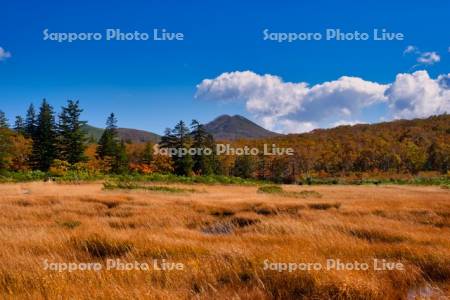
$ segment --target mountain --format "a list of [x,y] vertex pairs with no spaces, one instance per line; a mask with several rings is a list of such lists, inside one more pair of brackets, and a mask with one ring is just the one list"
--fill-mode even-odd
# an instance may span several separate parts
[[216,140],[224,140],[247,139],[253,139],[274,137],[281,135],[267,130],[242,116],[238,115],[231,116],[227,115],[223,115],[218,117],[209,123],[205,124],[205,128],[209,133],[213,135]]
[[117,130],[120,138],[127,142],[130,141],[134,143],[138,143],[140,142],[145,143],[147,142],[158,143],[160,139],[159,135],[154,133],[142,130],[123,128],[118,128]]
[[[155,143],[159,142],[160,136],[154,133],[142,130],[123,128],[118,128],[117,131],[121,139],[127,142],[129,141],[135,143],[140,143],[151,142]],[[98,141],[103,133],[104,129],[103,129],[88,125],[84,125],[84,130],[87,134],[92,140]]]

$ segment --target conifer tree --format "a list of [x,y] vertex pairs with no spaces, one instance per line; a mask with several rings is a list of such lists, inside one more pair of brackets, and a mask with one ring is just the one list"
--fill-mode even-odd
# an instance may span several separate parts
[[40,108],[39,114],[37,118],[37,125],[33,139],[33,148],[32,159],[35,168],[43,171],[47,171],[50,167],[53,161],[57,156],[56,139],[57,135],[56,130],[55,119],[53,109],[51,105],[44,99]]
[[25,135],[25,124],[23,118],[20,116],[16,116],[15,120],[14,129],[18,134]]
[[61,160],[64,160],[72,164],[87,160],[84,152],[86,148],[87,139],[86,138],[86,134],[83,130],[83,126],[87,123],[84,121],[80,121],[80,116],[83,110],[79,106],[79,101],[69,100],[66,107],[62,107],[61,113],[59,117],[59,124],[58,128],[59,138],[59,156]]
[[[192,142],[192,148],[197,149],[201,149],[201,153],[198,153],[192,156],[193,164],[193,171],[197,174],[208,175],[212,174],[214,170],[215,146],[214,140],[211,134],[208,133],[202,124],[201,124],[196,120],[192,120],[191,126],[192,130],[191,132]],[[205,149],[209,149],[211,152],[211,155],[205,154]]]
[[[191,138],[189,129],[183,121],[179,121],[176,125],[174,129],[170,130],[166,130],[165,134],[162,138],[160,144],[161,148],[166,148],[177,149],[179,153],[184,150],[181,149],[189,150],[191,146]],[[174,164],[174,170],[175,174],[180,175],[188,176],[192,175],[192,167],[193,163],[192,158],[188,153],[183,155],[176,155],[172,157]]]
[[8,119],[7,119],[5,114],[4,112],[0,110],[0,128],[5,129],[5,128],[9,128]]
[[111,113],[107,120],[105,129],[101,137],[96,151],[97,155],[100,159],[104,159],[106,157],[114,157],[116,153],[118,142],[119,140],[117,130],[117,120],[114,114],[115,113]]
[[37,122],[35,109],[33,104],[30,104],[29,108],[28,108],[25,120],[25,136],[29,138],[34,138],[35,136],[37,126]]
[[115,173],[119,174],[126,173],[128,170],[128,159],[126,151],[126,147],[125,143],[122,139],[117,145],[113,161],[112,162],[112,171]]
[[106,128],[101,137],[97,149],[97,156],[101,159],[110,159],[111,163],[111,171],[115,173],[125,173],[128,169],[128,160],[125,143],[119,139],[117,129],[117,120],[114,114],[115,113],[111,113],[107,120],[106,124]]

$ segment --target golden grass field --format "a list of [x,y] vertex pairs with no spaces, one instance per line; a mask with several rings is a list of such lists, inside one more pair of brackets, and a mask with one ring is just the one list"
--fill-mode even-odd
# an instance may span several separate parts
[[[139,190],[104,190],[101,183],[89,184],[25,183],[0,185],[0,293],[4,298],[51,299],[182,299],[190,298],[225,299],[444,299],[450,294],[450,190],[436,187],[390,186],[283,186],[283,190],[298,193],[274,194],[259,193],[257,186],[170,185],[191,190],[177,193]],[[126,262],[147,263],[153,267],[153,261],[183,264],[184,270],[144,270],[58,271],[45,269],[44,261],[55,263],[77,263],[98,262],[104,265],[109,258]],[[327,259],[338,259],[344,262],[368,263],[371,267],[367,270],[301,270],[281,272],[264,268],[264,261],[280,263],[318,263],[325,266]],[[376,270],[372,268],[374,258],[403,264],[405,270]]]

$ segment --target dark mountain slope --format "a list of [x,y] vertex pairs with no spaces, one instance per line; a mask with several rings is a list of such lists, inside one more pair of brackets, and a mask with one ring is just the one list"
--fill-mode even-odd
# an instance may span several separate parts
[[214,136],[215,139],[220,140],[250,139],[268,138],[271,137],[279,136],[279,134],[269,131],[249,120],[244,117],[238,115],[232,116],[226,115],[222,115],[210,122],[205,125],[205,129]]

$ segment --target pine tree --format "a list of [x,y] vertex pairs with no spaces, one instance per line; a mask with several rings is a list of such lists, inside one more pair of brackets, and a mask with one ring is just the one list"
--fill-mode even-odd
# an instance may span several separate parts
[[103,159],[106,157],[114,157],[116,153],[118,142],[119,140],[117,130],[117,120],[115,117],[114,113],[111,113],[107,120],[105,129],[99,141],[96,153],[99,158]]
[[4,112],[0,110],[0,128],[5,129],[5,128],[9,128],[8,119],[7,119],[5,114]]
[[16,116],[15,120],[14,129],[18,134],[25,135],[26,133],[25,127],[25,123],[22,117],[20,116]]
[[0,128],[0,170],[5,169],[8,167],[10,161],[12,145],[11,134],[10,130],[9,130],[5,128]]
[[119,174],[126,173],[128,170],[128,159],[126,151],[126,147],[124,141],[122,140],[117,144],[114,158],[112,164],[112,171],[115,173]]
[[[215,145],[212,135],[207,132],[202,124],[201,124],[196,120],[192,120],[191,127],[192,129],[191,133],[192,141],[192,148],[197,149],[201,149],[201,153],[196,153],[198,154],[192,156],[193,164],[193,170],[196,174],[209,175],[213,173],[214,169],[214,162],[215,154],[214,156],[215,149],[214,145]],[[210,149],[211,155],[205,154],[205,149]]]
[[35,138],[36,130],[37,126],[37,122],[35,109],[33,104],[30,104],[29,108],[28,108],[25,120],[25,136],[29,138]]
[[55,119],[53,110],[52,106],[49,105],[45,99],[44,99],[40,108],[39,114],[37,118],[37,126],[34,134],[33,143],[33,151],[32,158],[35,168],[43,171],[47,171],[50,167],[53,161],[57,157],[56,138],[57,137],[56,130]]
[[[176,149],[180,152],[184,149],[188,150],[191,146],[191,138],[189,129],[183,121],[179,121],[173,130],[166,130],[166,134],[162,139],[160,144],[162,148],[167,148]],[[184,155],[177,155],[172,157],[174,164],[174,170],[177,175],[181,175],[188,176],[192,175],[192,167],[193,163],[192,158],[188,153]]]
[[111,171],[115,173],[125,173],[128,169],[128,160],[125,143],[119,139],[117,129],[117,120],[113,112],[107,119],[106,128],[101,137],[97,149],[97,156],[101,159],[109,159],[111,162]]
[[83,161],[87,159],[84,153],[87,141],[85,133],[82,128],[86,123],[85,121],[80,121],[80,116],[83,110],[79,106],[79,101],[75,101],[69,100],[66,107],[62,107],[61,113],[59,117],[59,124],[58,128],[59,138],[59,153],[60,159],[69,162],[70,164],[74,164]]

